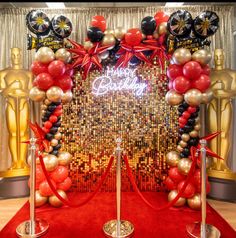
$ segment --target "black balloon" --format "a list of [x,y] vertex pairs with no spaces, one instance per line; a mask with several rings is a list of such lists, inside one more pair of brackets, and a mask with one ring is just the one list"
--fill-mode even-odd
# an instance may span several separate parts
[[141,61],[135,56],[133,56],[130,61],[130,63],[129,61],[130,65],[134,66],[138,65]]
[[50,133],[47,133],[45,137],[47,140],[51,141],[54,137],[54,135]]
[[185,158],[187,156],[182,152],[181,151],[180,156],[181,158]]
[[178,108],[178,112],[182,113],[186,110],[185,109],[183,105],[179,105]]
[[186,109],[190,106],[189,105],[188,103],[184,101],[181,105]]
[[189,148],[185,147],[185,149],[184,147],[182,152],[187,158],[190,154],[190,152]]
[[87,32],[87,36],[91,42],[100,42],[102,39],[104,35],[104,33],[97,27],[89,27]]
[[53,147],[53,150],[59,150],[61,148],[61,144],[57,144],[59,145]]
[[48,121],[49,118],[44,116],[43,118],[42,116],[42,121],[44,122]]
[[48,117],[53,113],[51,111],[47,110],[44,115],[44,117]]
[[61,126],[61,122],[59,121],[55,123],[54,122],[53,127],[60,127]]
[[57,133],[58,129],[58,127],[54,127],[54,126],[50,129],[50,133],[54,135],[55,134]]
[[143,34],[148,35],[152,35],[156,28],[156,23],[155,18],[151,16],[148,16],[144,18],[143,19],[141,23],[141,29]]
[[195,112],[191,114],[190,118],[197,118],[198,116],[198,112]]
[[58,155],[58,150],[54,150],[49,153],[56,156]]
[[186,124],[183,129],[184,129],[185,133],[187,133],[191,132],[194,128],[194,127]]
[[187,122],[187,125],[192,126],[195,124],[195,119],[193,118],[189,118]]
[[191,146],[197,146],[199,141],[199,138],[192,138],[188,141],[188,145]]
[[179,134],[184,134],[185,133],[185,129],[183,128],[179,128],[179,131],[178,129]]
[[61,104],[61,102],[53,102],[49,105],[56,105],[57,106]]
[[47,110],[51,112],[55,110],[57,106],[55,105],[49,105],[47,108]]

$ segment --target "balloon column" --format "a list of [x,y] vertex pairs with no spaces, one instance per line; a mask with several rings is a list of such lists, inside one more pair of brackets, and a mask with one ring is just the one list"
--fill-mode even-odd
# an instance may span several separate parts
[[[56,42],[52,41],[49,47],[38,45],[34,60],[31,66],[31,70],[35,77],[33,83],[33,87],[30,91],[29,96],[32,101],[37,102],[44,102],[41,106],[42,112],[42,129],[45,133],[45,139],[49,141],[49,146],[48,150],[43,152],[43,159],[47,170],[55,186],[63,197],[67,197],[65,192],[69,189],[72,183],[71,179],[68,176],[68,166],[72,158],[72,156],[67,152],[61,150],[61,140],[62,136],[60,132],[62,109],[62,103],[69,103],[72,99],[72,94],[71,90],[73,85],[72,77],[73,71],[70,64],[71,60],[71,54],[64,48],[59,48],[55,47]],[[36,178],[36,206],[40,206],[44,204],[48,201],[52,205],[57,207],[63,205],[53,194],[43,174],[41,166],[37,163]],[[67,18],[61,15],[60,18],[54,17],[52,21],[56,24],[53,29],[55,34],[60,32],[65,38],[71,31],[71,24]],[[32,10],[27,16],[26,21],[29,28],[30,21],[36,17],[36,22],[41,25],[36,28],[43,30],[47,26],[48,26],[44,12]],[[68,24],[69,28],[61,29]],[[60,22],[64,22],[64,24],[59,24]],[[40,17],[41,21],[37,21]],[[69,32],[66,30],[70,29]]]

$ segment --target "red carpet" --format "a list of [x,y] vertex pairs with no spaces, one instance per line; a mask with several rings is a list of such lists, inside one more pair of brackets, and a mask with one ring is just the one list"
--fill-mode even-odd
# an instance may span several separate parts
[[[69,207],[53,208],[47,205],[37,209],[37,217],[46,219],[50,223],[50,227],[47,233],[44,237],[57,238],[67,237],[72,238],[80,237],[81,238],[103,238],[104,236],[102,230],[103,224],[109,220],[115,219],[116,211],[115,204],[116,200],[115,193],[98,193],[89,203],[79,208],[74,209]],[[134,192],[126,192],[122,194],[122,213],[121,217],[132,222],[135,228],[134,238],[181,238],[188,237],[185,230],[185,225],[200,219],[200,211],[193,211],[186,207],[178,209],[174,208],[159,212],[152,211],[152,209],[146,206]],[[221,232],[221,238],[232,238],[236,237],[236,233],[224,219],[212,208],[208,204],[207,211],[207,222],[217,227]],[[27,202],[3,229],[0,233],[0,238],[11,238],[16,237],[15,228],[23,221],[29,219],[29,203]],[[144,195],[154,206],[162,206],[167,203],[167,194],[161,193],[145,192]],[[68,196],[74,201],[82,200],[89,194],[85,193],[72,193]]]

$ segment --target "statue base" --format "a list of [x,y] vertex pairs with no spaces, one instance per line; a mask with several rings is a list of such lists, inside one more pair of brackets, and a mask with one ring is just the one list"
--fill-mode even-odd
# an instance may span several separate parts
[[17,177],[13,177],[1,178],[0,181],[0,188],[1,186],[0,193],[0,199],[15,198],[24,197],[28,197],[30,193],[30,190],[28,186],[28,182],[29,176],[21,176]]
[[19,169],[15,169],[9,168],[8,170],[4,171],[0,171],[0,178],[2,177],[6,178],[7,177],[11,177],[26,176],[30,175],[30,170],[27,166],[26,168]]
[[208,195],[209,198],[211,198],[225,201],[232,202],[236,202],[236,180],[232,180],[220,178],[212,177],[209,174],[209,180],[211,187],[210,193]]

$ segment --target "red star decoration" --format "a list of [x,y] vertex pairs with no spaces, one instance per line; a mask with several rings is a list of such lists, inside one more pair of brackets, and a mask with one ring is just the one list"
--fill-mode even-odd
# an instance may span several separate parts
[[98,54],[100,54],[106,51],[112,45],[104,46],[100,47],[100,43],[94,43],[94,46],[90,49],[87,51],[84,47],[83,45],[77,43],[77,42],[68,39],[68,40],[74,47],[73,49],[69,49],[67,50],[75,55],[72,58],[74,61],[72,65],[72,68],[80,67],[84,72],[83,77],[84,81],[86,79],[88,74],[92,68],[93,64],[97,69],[102,70],[102,66],[100,62],[99,61]]

